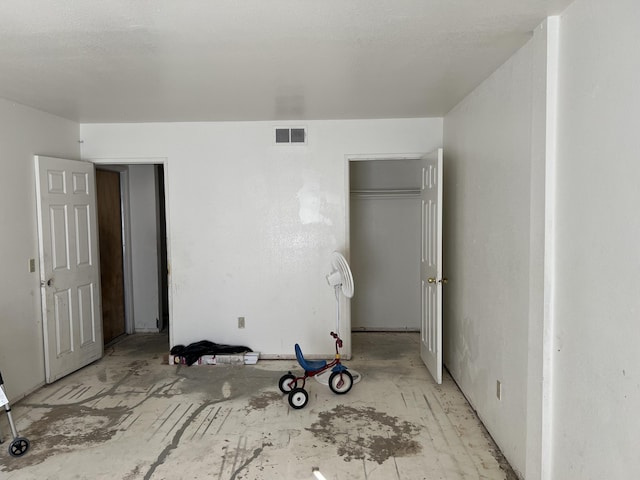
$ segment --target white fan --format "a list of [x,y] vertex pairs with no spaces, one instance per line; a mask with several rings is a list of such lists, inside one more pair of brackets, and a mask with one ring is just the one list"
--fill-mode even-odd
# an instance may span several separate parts
[[[326,276],[328,284],[334,288],[336,299],[336,334],[340,336],[340,291],[347,298],[352,298],[354,294],[354,280],[348,262],[341,253],[334,251],[331,256],[332,272]],[[327,371],[313,377],[320,383],[327,385],[329,376],[332,371]],[[361,376],[357,371],[349,369],[353,379],[354,384],[360,382]]]
[[331,262],[333,270],[326,278],[329,284],[330,285],[337,289],[340,288],[345,297],[349,298],[353,297],[354,291],[354,283],[351,271],[347,261],[341,253],[334,251],[331,258]]
[[340,297],[339,292],[341,291],[346,298],[351,298],[354,294],[354,283],[351,271],[347,261],[341,253],[334,251],[331,257],[332,272],[326,277],[328,284],[334,287],[336,298],[336,333],[340,335]]

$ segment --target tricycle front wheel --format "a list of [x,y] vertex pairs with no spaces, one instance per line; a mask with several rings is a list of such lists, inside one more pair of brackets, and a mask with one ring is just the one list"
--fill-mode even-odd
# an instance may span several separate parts
[[329,379],[329,386],[332,391],[337,394],[345,394],[352,388],[353,384],[353,378],[350,372],[345,370],[338,372],[333,372]]

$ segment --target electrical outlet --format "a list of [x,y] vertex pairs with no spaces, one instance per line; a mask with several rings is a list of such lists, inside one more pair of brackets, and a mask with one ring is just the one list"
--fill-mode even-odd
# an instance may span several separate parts
[[29,271],[30,273],[34,273],[36,271],[36,267],[35,260],[36,259],[32,258],[30,259],[29,260]]
[[496,388],[496,395],[498,400],[501,400],[502,392],[502,386],[500,381],[498,380],[497,379]]
[[238,328],[240,329],[244,329],[245,327],[245,317],[238,317]]

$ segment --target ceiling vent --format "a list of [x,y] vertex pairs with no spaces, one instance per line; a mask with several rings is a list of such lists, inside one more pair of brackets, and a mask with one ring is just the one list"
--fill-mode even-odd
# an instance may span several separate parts
[[302,127],[296,127],[292,128],[275,128],[275,144],[306,144],[307,139],[306,132],[306,128]]

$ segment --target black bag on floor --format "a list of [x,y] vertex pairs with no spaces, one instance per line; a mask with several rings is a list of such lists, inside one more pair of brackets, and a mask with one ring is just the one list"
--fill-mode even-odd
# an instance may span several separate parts
[[193,343],[185,347],[184,345],[176,345],[170,350],[171,355],[178,356],[184,358],[187,365],[193,365],[202,355],[235,354],[250,352],[253,350],[245,346],[236,346],[223,344],[219,344],[206,340]]

